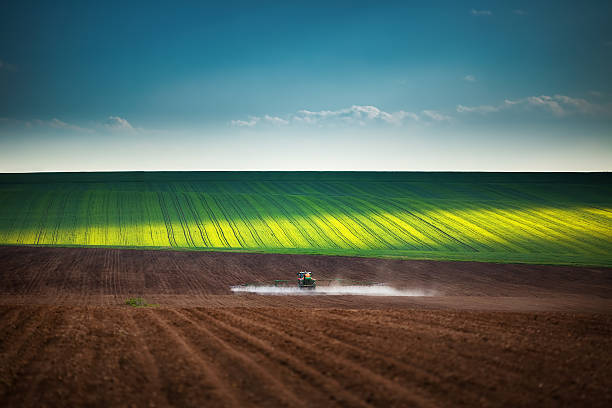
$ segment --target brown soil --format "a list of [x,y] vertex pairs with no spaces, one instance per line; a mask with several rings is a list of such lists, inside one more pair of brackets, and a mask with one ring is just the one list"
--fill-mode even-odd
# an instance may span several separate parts
[[[383,260],[335,257],[126,250],[0,247],[0,406],[510,406],[611,406],[612,394],[612,269],[588,268],[448,262]],[[230,293],[229,286],[249,282],[292,278],[298,269],[312,270],[318,278],[343,278],[385,282],[400,288],[433,290],[438,294],[428,297],[302,296],[266,296]],[[128,297],[142,296],[159,307],[132,308],[123,304]]]

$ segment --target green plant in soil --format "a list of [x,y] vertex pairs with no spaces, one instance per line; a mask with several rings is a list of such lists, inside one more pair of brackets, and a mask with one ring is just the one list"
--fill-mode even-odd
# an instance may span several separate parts
[[144,300],[146,299],[142,298],[138,297],[139,298],[131,298],[127,299],[125,303],[129,306],[138,308],[149,307],[156,307],[159,305],[155,304],[149,304]]

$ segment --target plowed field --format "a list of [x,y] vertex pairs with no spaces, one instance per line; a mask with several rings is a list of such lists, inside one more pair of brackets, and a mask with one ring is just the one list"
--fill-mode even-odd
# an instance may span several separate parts
[[[612,269],[588,268],[475,263],[389,260],[317,256],[59,248],[0,247],[0,406],[460,406],[611,406],[612,396]],[[361,279],[386,282],[395,287],[427,290],[435,295],[424,297],[310,296],[269,296],[230,293],[230,285],[280,278],[291,279],[297,269],[311,269],[318,278]],[[127,298],[141,295],[158,307],[132,308],[123,304]]]

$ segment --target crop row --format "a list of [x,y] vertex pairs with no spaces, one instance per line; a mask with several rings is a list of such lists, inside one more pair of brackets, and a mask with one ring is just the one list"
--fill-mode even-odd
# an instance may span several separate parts
[[575,193],[566,201],[558,199],[559,191],[543,189],[540,194],[532,185],[479,185],[455,184],[456,194],[452,194],[452,185],[415,183],[304,182],[300,183],[251,181],[242,184],[235,182],[186,182],[145,183],[127,188],[110,183],[86,184],[63,184],[55,190],[29,184],[4,186],[0,191],[0,244],[64,245],[241,249],[254,250],[309,250],[316,253],[325,250],[392,254],[408,254],[413,251],[456,253],[505,253],[529,255],[546,254],[604,257],[612,252],[612,211],[605,194],[577,203]]

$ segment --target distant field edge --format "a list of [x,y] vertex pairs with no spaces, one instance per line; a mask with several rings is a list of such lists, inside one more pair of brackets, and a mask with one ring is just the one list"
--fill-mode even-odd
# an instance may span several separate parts
[[612,268],[612,257],[605,257],[583,256],[572,254],[519,254],[497,253],[492,252],[486,253],[481,252],[472,254],[435,251],[404,251],[400,250],[388,251],[381,250],[371,251],[364,250],[360,251],[322,249],[282,248],[251,249],[247,248],[226,248],[204,247],[200,248],[184,247],[150,246],[123,246],[101,245],[60,245],[10,244],[0,243],[0,247],[53,248],[114,249],[164,251],[193,252],[243,253],[333,256],[381,259],[416,260],[469,262],[512,264],[552,265],[565,266],[590,267],[603,267]]

